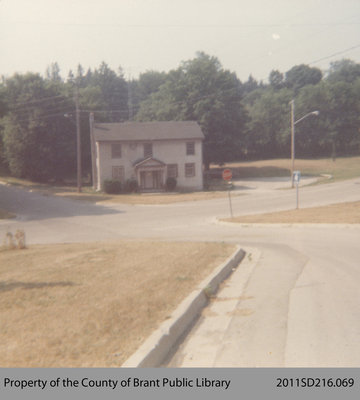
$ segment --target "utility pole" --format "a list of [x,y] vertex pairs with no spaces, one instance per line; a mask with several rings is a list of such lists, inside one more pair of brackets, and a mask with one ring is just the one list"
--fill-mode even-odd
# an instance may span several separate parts
[[292,99],[290,103],[291,107],[291,186],[293,189],[294,185],[294,173],[295,153],[295,101]]
[[81,156],[81,138],[80,123],[80,119],[79,98],[79,90],[77,85],[75,82],[75,97],[76,115],[76,119],[77,141],[77,191],[80,193],[82,190],[82,183]]
[[90,112],[89,116],[90,134],[91,151],[92,171],[92,179],[93,189],[96,190],[97,186],[97,179],[96,158],[96,145],[94,135],[94,114]]
[[129,72],[128,77],[127,85],[128,91],[128,117],[129,121],[132,121],[133,119],[133,101],[132,96],[131,77],[131,72]]

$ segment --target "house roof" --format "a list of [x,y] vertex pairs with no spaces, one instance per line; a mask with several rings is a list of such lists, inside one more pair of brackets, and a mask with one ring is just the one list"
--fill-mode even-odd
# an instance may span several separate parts
[[204,139],[204,136],[198,123],[193,121],[163,121],[159,122],[135,122],[113,123],[94,123],[94,133],[95,141],[144,141],[171,139]]

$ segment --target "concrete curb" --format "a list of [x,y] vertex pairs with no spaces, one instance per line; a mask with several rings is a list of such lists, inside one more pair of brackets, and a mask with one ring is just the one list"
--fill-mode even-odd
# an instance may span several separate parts
[[152,367],[157,367],[161,365],[180,338],[189,328],[199,315],[201,311],[206,305],[209,299],[209,294],[215,293],[218,288],[219,284],[229,276],[234,268],[241,262],[245,255],[244,251],[238,245],[236,251],[208,277],[200,283],[199,288],[192,292],[177,308],[172,315],[170,319],[166,320],[140,347],[134,354],[123,363],[121,367],[126,368],[139,367],[137,368]]
[[223,221],[217,218],[212,222],[220,225],[236,227],[237,226],[243,228],[302,228],[306,227],[317,228],[326,228],[335,226],[341,228],[354,228],[358,229],[360,225],[359,223],[270,223],[272,222],[266,223],[259,223],[233,222]]

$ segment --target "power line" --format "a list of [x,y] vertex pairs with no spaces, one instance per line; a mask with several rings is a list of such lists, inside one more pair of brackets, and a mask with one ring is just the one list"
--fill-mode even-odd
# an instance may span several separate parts
[[285,23],[243,24],[130,24],[86,23],[63,23],[22,21],[15,21],[10,24],[37,25],[47,25],[85,27],[104,27],[127,28],[154,28],[158,29],[179,28],[183,29],[186,28],[191,28],[195,29],[208,28],[212,29],[217,28],[227,28],[231,29],[236,28],[255,28],[292,27],[330,26],[342,26],[359,25],[359,22],[333,22],[323,23],[319,22],[309,23],[291,23],[283,22]]
[[360,47],[360,44],[353,46],[344,50],[334,53],[328,56],[326,56],[311,62],[311,63],[308,64],[311,65],[322,61],[328,59],[345,53]]
[[58,104],[54,104],[50,106],[42,107],[37,106],[20,108],[21,109],[15,108],[15,109],[10,106],[9,108],[9,112],[20,114],[18,113],[26,114],[26,113],[30,114],[40,109],[40,110],[44,111],[48,113],[59,111],[60,112],[64,109],[68,109],[68,108],[73,106],[72,102],[67,101],[66,103],[65,101]]
[[38,103],[40,102],[47,101],[58,98],[65,98],[65,96],[63,95],[55,95],[57,96],[46,97],[36,100],[32,100],[24,102],[18,102],[12,103],[16,105],[17,103],[20,107],[22,105],[26,105],[34,103]]
[[33,118],[35,120],[40,120],[49,119],[61,116],[65,117],[64,116],[64,115],[70,113],[65,111],[63,112],[57,113],[45,115],[29,116],[18,119],[16,118],[15,122],[17,123],[28,122],[30,118]]

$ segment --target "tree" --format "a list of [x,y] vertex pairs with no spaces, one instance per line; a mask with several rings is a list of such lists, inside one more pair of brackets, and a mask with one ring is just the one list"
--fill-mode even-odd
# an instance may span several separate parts
[[47,85],[46,81],[37,74],[29,73],[25,75],[17,74],[6,80],[4,85],[9,107],[9,112],[2,120],[3,130],[2,134],[5,157],[12,175],[39,181],[45,181],[51,179],[61,179],[73,171],[74,149],[74,127],[62,116],[69,107],[69,99],[55,90],[56,85]]
[[270,73],[269,78],[269,82],[271,87],[276,90],[280,89],[284,87],[284,75],[280,72],[277,70],[272,70]]
[[137,120],[193,120],[199,123],[205,135],[204,148],[204,164],[208,167],[211,162],[220,163],[239,158],[241,151],[241,140],[245,134],[246,112],[242,104],[242,94],[241,83],[234,73],[223,69],[218,59],[203,53],[198,53],[196,58],[182,63],[178,69],[170,72],[165,83],[160,86],[158,91],[154,93],[146,100],[140,104],[140,109],[137,115]]
[[347,59],[342,59],[344,60],[336,61],[331,63],[327,78],[328,81],[334,83],[334,82],[343,81],[348,83],[352,83],[360,77],[360,65],[351,60]]
[[144,101],[152,94],[158,91],[161,85],[165,83],[168,75],[164,72],[151,71],[147,71],[147,72],[140,74],[138,80],[132,80],[128,82],[129,112],[129,119],[133,118],[135,111],[139,110],[139,104]]
[[104,110],[106,113],[107,120],[110,122],[118,122],[127,119],[129,114],[128,105],[128,88],[127,83],[123,76],[121,69],[119,69],[119,74],[117,74],[112,70],[109,67],[105,62],[102,62],[99,68],[93,72],[90,85],[99,87],[101,91],[101,101],[104,105]]
[[54,63],[52,63],[48,68],[47,66],[46,75],[46,79],[53,82],[61,82],[63,81],[60,74],[60,68],[57,62]]
[[359,123],[360,79],[358,79],[353,84],[343,81],[332,82],[326,81],[314,86],[308,86],[303,88],[296,99],[298,112],[301,115],[313,110],[320,110],[319,118],[313,119],[307,119],[297,126],[297,136],[299,140],[296,145],[298,150],[299,155],[308,156],[331,156],[334,158],[338,155],[346,155],[353,154],[358,152],[360,140]]
[[286,72],[285,77],[285,83],[286,87],[293,89],[297,93],[303,87],[307,85],[315,85],[321,81],[322,77],[322,73],[320,69],[308,66],[308,65],[303,64],[292,67],[289,71]]
[[259,90],[252,93],[245,98],[249,117],[247,143],[248,158],[271,158],[289,155],[289,146],[290,133],[289,128],[290,124],[289,115],[289,103],[293,96],[293,92],[287,88],[276,90],[269,88]]
[[259,83],[254,79],[252,75],[250,75],[247,81],[243,83],[242,87],[244,95],[245,94],[249,93],[259,88]]

